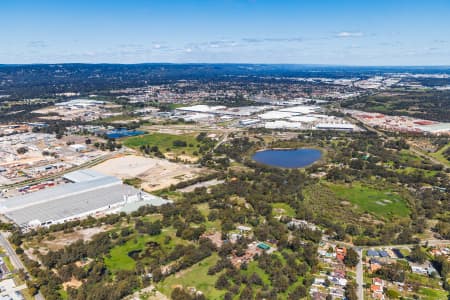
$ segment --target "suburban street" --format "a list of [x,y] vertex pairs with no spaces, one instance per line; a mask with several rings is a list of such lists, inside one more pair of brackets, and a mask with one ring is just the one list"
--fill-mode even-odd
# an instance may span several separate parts
[[362,249],[360,248],[358,249],[356,249],[359,256],[359,261],[357,266],[356,267],[356,273],[357,291],[357,295],[359,300],[363,300],[364,298],[364,289],[363,284],[364,286],[363,275],[363,270],[362,253]]
[[[356,247],[349,243],[338,241],[331,241],[337,245],[342,245],[353,248],[358,253],[359,257],[359,261],[356,267],[356,273],[357,293],[358,299],[363,300],[364,298],[364,275],[362,258],[363,256],[363,250],[367,249],[376,248],[391,249],[389,250],[396,249],[401,249],[410,248],[414,246],[414,244],[394,245],[365,246]],[[441,240],[431,239],[427,240],[421,241],[420,245],[437,246],[450,244],[450,240]]]

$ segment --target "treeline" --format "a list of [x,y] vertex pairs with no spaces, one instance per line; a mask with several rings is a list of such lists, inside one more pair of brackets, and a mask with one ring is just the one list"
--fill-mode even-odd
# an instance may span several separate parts
[[447,113],[450,109],[450,91],[426,90],[428,91],[414,91],[390,92],[390,94],[384,93],[377,95],[362,96],[354,98],[344,102],[343,106],[361,110],[384,113],[390,115],[404,115],[422,119],[426,119],[443,122],[448,122],[449,118]]

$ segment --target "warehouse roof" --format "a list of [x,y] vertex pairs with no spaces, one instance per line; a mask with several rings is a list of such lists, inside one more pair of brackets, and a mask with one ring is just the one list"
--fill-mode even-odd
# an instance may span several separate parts
[[68,173],[64,175],[63,174],[63,178],[72,182],[81,182],[88,181],[96,179],[103,177],[106,177],[106,175],[92,169],[82,169],[84,170],[79,170]]
[[0,213],[2,213],[20,226],[50,224],[47,222],[59,222],[76,217],[86,216],[89,214],[94,214],[101,211],[106,211],[112,208],[119,208],[123,205],[123,211],[130,212],[144,205],[151,205],[158,206],[170,202],[162,198],[148,194],[128,185],[124,185],[120,179],[112,176],[108,176],[93,170],[89,169],[68,173],[64,177],[73,182],[42,190],[10,198],[4,201],[0,202]]
[[96,190],[103,187],[107,187],[121,184],[121,180],[115,177],[109,176],[104,176],[97,179],[69,184],[65,184],[35,192],[22,195],[10,198],[0,203],[0,212],[7,212],[7,211],[26,207],[44,202],[59,200],[71,196],[76,196],[80,194]]
[[355,129],[355,125],[351,124],[337,123],[318,123],[320,124],[316,124],[316,128],[319,129]]
[[113,184],[89,190],[85,190],[78,193],[74,193],[58,198],[49,199],[48,201],[35,203],[30,205],[9,210],[4,214],[9,218],[16,223],[20,225],[27,225],[31,222],[36,221],[43,223],[50,221],[55,221],[63,219],[104,208],[124,201],[124,194],[131,195],[139,193],[139,191],[130,186],[121,184]]
[[121,208],[121,212],[130,213],[139,209],[139,207],[147,205],[152,206],[160,206],[164,204],[171,203],[171,201],[162,198],[154,195],[144,193],[141,201],[128,202]]
[[291,112],[295,113],[308,114],[316,111],[320,109],[320,107],[318,106],[310,106],[302,105],[298,106],[284,108],[279,111],[286,112]]

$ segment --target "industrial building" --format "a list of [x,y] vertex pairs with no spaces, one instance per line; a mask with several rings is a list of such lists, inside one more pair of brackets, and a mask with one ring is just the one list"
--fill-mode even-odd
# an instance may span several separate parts
[[130,211],[130,205],[136,209],[143,205],[153,205],[158,206],[169,202],[169,201],[146,193],[127,185],[123,184],[121,180],[112,176],[107,176],[93,170],[81,170],[66,174],[64,178],[69,182],[52,188],[50,188],[10,198],[0,203],[0,213],[4,214],[6,217],[24,229],[28,229],[43,226],[48,226],[78,219],[81,219],[88,216],[97,216],[112,213],[120,212],[125,207]]
[[256,113],[264,111],[272,107],[269,106],[252,106],[232,107],[220,106],[198,105],[193,105],[195,106],[181,107],[177,108],[176,111],[182,113],[195,113],[217,115],[232,116],[237,117],[241,117],[250,116]]
[[103,101],[88,99],[74,99],[69,101],[57,103],[56,102],[55,106],[62,106],[74,108],[85,108],[93,106],[103,105],[107,102]]

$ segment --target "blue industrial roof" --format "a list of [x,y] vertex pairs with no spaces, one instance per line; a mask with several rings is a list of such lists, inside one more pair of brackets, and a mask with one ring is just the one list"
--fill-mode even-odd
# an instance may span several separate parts
[[389,255],[386,251],[382,250],[378,252],[381,257],[389,257]]
[[373,256],[371,257],[379,256],[379,255],[378,251],[374,250],[368,250],[367,252],[367,256]]

